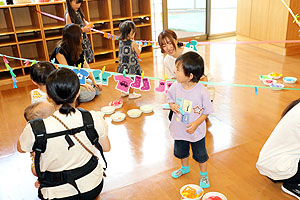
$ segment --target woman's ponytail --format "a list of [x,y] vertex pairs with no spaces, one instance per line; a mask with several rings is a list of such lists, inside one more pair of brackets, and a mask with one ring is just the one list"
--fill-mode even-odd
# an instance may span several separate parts
[[60,108],[59,111],[61,114],[66,114],[67,115],[71,113],[72,111],[74,113],[75,112],[75,108],[72,107],[69,103],[65,102],[64,102]]
[[61,114],[65,114],[67,115],[71,113],[71,112],[75,112],[75,108],[74,108],[70,105],[75,102],[79,92],[80,86],[79,78],[78,77],[72,70],[65,68],[60,68],[58,69],[53,71],[48,77],[46,81],[46,87],[48,96],[54,101],[57,106],[61,105],[59,111]]

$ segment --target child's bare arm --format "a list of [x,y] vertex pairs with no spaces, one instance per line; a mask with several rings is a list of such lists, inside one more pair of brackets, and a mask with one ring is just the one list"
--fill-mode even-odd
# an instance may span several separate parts
[[207,118],[208,114],[206,115],[202,115],[196,119],[196,120],[192,122],[185,126],[187,127],[186,132],[190,134],[193,134],[197,128],[202,122],[203,124],[203,121]]
[[138,56],[140,54],[142,49],[141,48],[134,40],[132,43],[132,47],[133,49],[136,53]]

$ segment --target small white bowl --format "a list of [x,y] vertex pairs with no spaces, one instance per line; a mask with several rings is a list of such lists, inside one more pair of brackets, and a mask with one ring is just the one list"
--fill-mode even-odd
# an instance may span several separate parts
[[115,107],[113,106],[104,106],[106,107],[102,107],[101,110],[103,113],[107,114],[111,114],[115,111]]
[[109,104],[109,106],[114,106],[115,108],[116,109],[121,108],[123,104],[123,100],[121,99],[119,100],[111,101]]
[[264,79],[263,82],[266,86],[267,85],[276,84],[278,82],[276,80],[268,79]]
[[281,84],[277,83],[279,84],[271,84],[270,86],[272,90],[281,90],[281,89],[285,87],[283,86],[285,85]]
[[144,105],[140,107],[140,110],[144,113],[149,113],[153,112],[153,105],[149,104],[148,105]]
[[269,76],[269,77],[273,79],[278,79],[282,77],[282,74],[277,73],[273,73],[273,72],[267,75]]
[[259,78],[261,81],[265,80],[266,79],[273,79],[269,77],[271,76],[267,75],[260,75]]
[[116,122],[120,122],[124,120],[126,116],[125,114],[120,112],[117,112],[111,115],[111,117],[112,121]]
[[218,197],[222,200],[227,200],[226,196],[218,192],[210,192],[206,193],[203,197],[202,200],[210,200],[210,197]]
[[128,116],[132,118],[136,118],[141,116],[142,112],[140,109],[132,109],[128,111],[127,114]]
[[297,80],[297,78],[293,77],[284,77],[283,79],[284,83],[290,83],[291,84],[296,82]]
[[[204,193],[204,191],[199,185],[191,184],[186,184],[188,185],[184,185],[182,188],[181,186],[180,193],[182,198],[188,200],[200,200]],[[184,189],[186,188],[189,187],[196,190],[196,193],[200,194],[199,195],[199,197],[192,198],[188,198],[186,197],[182,194]]]

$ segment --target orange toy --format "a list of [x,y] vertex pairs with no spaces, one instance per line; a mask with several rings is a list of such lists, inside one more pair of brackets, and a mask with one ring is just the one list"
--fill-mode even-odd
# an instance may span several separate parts
[[201,194],[196,194],[196,190],[188,186],[182,191],[182,196],[184,196],[184,197],[192,199],[200,197]]

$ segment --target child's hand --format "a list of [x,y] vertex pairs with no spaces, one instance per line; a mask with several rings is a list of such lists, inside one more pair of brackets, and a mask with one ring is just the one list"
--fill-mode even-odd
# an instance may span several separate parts
[[39,188],[40,186],[40,182],[38,180],[34,183],[35,187],[35,188]]
[[192,122],[185,126],[187,127],[186,132],[190,134],[193,134],[197,128],[198,127],[198,123],[194,121],[195,122]]
[[94,92],[95,90],[92,86],[88,84],[83,84],[85,85],[80,85],[84,87],[88,90],[89,91],[90,91]]
[[180,106],[174,103],[172,103],[171,105],[170,103],[170,108],[173,112],[178,113],[179,111]]
[[102,85],[98,84],[94,84],[97,89],[98,87],[99,91],[102,91]]
[[91,27],[89,27],[88,25],[82,28],[83,33],[84,32],[90,32],[91,31]]

